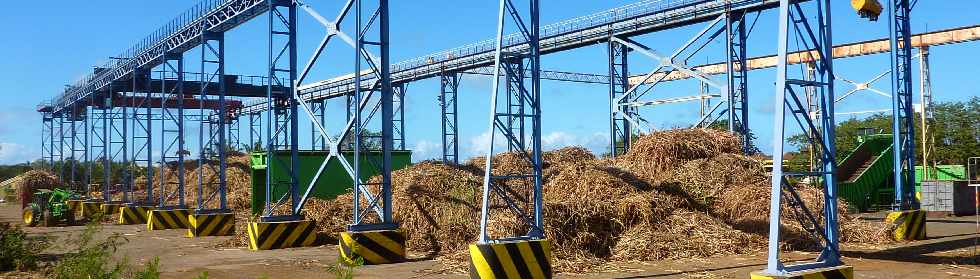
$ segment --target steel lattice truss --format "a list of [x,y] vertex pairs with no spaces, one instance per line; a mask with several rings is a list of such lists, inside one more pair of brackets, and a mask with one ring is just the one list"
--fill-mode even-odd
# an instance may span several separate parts
[[119,81],[141,69],[148,69],[159,65],[161,56],[171,53],[182,53],[195,47],[199,46],[202,33],[221,33],[230,30],[268,10],[267,0],[205,0],[159,29],[126,51],[116,57],[125,59],[114,59],[98,68],[96,72],[77,81],[51,104],[56,112],[68,107],[72,104],[85,99],[88,95],[102,90],[115,81]]
[[[648,0],[622,7],[541,27],[541,53],[547,54],[608,41],[610,35],[626,37],[663,30],[694,23],[710,21],[732,10],[757,11],[775,7],[778,1],[773,0]],[[478,69],[493,66],[496,40],[487,40],[453,49],[419,57],[391,65],[392,75],[392,82],[398,84],[440,76],[446,72],[486,72]],[[343,76],[300,86],[300,94],[305,101],[349,96],[354,90],[354,74]],[[522,46],[528,44],[520,34],[510,34],[503,37],[503,47],[505,52],[517,52],[526,51]],[[263,100],[246,104],[243,113],[267,108]],[[371,80],[371,75],[361,73],[362,79]]]
[[[801,4],[783,0],[780,4],[778,22],[777,68],[776,72],[773,165],[771,185],[771,193],[768,262],[764,272],[775,275],[784,275],[791,272],[816,268],[837,266],[841,264],[839,248],[837,200],[835,136],[834,107],[834,84],[830,10],[830,0],[813,1],[814,7],[803,8]],[[780,258],[781,217],[785,209],[820,242],[822,249],[816,261],[784,266]],[[811,144],[818,149],[820,163],[816,170],[801,172],[790,172],[783,169],[783,156],[787,113],[805,131],[812,131]],[[810,177],[822,183],[824,202],[823,212],[816,213],[810,210],[797,193],[792,178]],[[797,71],[788,69],[787,58],[791,40],[796,42],[795,47],[808,52],[814,62],[810,74],[805,70]],[[817,118],[813,118],[803,100],[807,96],[812,96],[819,105],[820,112]],[[803,76],[790,76],[800,72]],[[823,216],[822,221],[816,216]]]
[[892,82],[893,149],[895,192],[894,210],[917,209],[919,206],[918,201],[915,197],[914,182],[915,171],[914,130],[913,100],[911,67],[912,59],[912,43],[911,39],[910,14],[913,4],[911,0],[891,0],[889,5],[890,27]]
[[[531,0],[517,4],[510,0],[501,0],[498,21],[497,41],[494,53],[494,76],[492,80],[488,151],[485,158],[485,170],[481,216],[480,243],[491,243],[501,241],[540,239],[544,237],[542,202],[541,116],[540,101],[540,58],[541,54],[540,35],[539,0]],[[503,215],[512,215],[525,224],[526,233],[518,235],[489,235],[487,224]],[[493,170],[494,139],[498,136],[502,138],[511,154],[517,157],[522,167],[517,170]],[[503,47],[508,40],[514,40],[513,36],[503,36],[508,25],[517,30],[522,44],[507,48]],[[532,74],[528,80],[524,78],[525,72]]]

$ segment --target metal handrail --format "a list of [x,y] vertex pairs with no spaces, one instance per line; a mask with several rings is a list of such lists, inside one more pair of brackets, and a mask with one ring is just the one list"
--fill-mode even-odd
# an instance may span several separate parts
[[206,16],[218,10],[234,0],[203,0],[185,11],[145,37],[129,48],[120,54],[114,59],[110,58],[109,61],[103,62],[99,68],[104,70],[88,74],[76,80],[65,92],[55,99],[57,103],[61,103],[67,98],[73,97],[78,92],[72,89],[86,88],[93,80],[109,73],[113,69],[117,69],[123,66],[131,59],[152,49],[159,44],[164,42],[175,34],[189,26],[200,24],[201,21],[206,19]]

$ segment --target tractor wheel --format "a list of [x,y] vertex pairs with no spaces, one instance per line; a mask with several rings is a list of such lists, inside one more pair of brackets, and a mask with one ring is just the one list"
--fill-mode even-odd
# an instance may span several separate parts
[[65,213],[65,217],[67,225],[70,226],[75,226],[77,222],[76,222],[75,218],[75,214],[74,210],[70,209],[68,209]]
[[22,219],[25,225],[32,227],[36,226],[38,221],[35,215],[35,213],[32,207],[28,206],[29,207],[25,207],[22,211]]
[[45,227],[52,227],[54,223],[54,219],[50,210],[46,209],[43,212],[43,218],[42,222]]

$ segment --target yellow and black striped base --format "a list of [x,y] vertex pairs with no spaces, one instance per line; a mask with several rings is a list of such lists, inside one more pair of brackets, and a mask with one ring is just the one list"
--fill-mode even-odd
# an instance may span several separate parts
[[69,210],[72,210],[76,215],[77,216],[81,216],[82,211],[81,213],[82,204],[85,200],[69,200],[65,202],[68,206]]
[[149,214],[149,212],[153,210],[153,207],[147,206],[130,206],[124,205],[118,208],[118,214],[119,212],[118,224],[123,225],[127,225],[146,224]]
[[853,279],[853,267],[849,266],[838,266],[836,267],[816,269],[790,273],[782,275],[770,275],[760,271],[751,273],[751,279]]
[[469,249],[470,254],[469,269],[470,278],[552,278],[550,243],[547,239],[490,244],[470,244]]
[[247,232],[249,239],[249,246],[250,250],[262,250],[279,249],[295,247],[304,247],[313,246],[316,241],[316,230],[314,222],[310,220],[302,220],[300,221],[268,222],[249,222],[247,225]]
[[218,236],[223,236],[234,235],[235,217],[233,213],[215,213],[211,214],[193,214],[189,215],[188,223],[189,225],[187,237]]
[[179,229],[188,229],[188,216],[191,210],[187,209],[169,209],[165,210],[161,209],[151,210],[147,220],[147,230],[154,230]]
[[104,203],[100,205],[100,211],[105,214],[105,217],[107,220],[113,217],[115,217],[115,213],[119,212],[119,208],[120,208],[125,205],[117,203],[116,203]]
[[405,238],[404,234],[396,230],[387,230],[385,231],[349,232],[342,232],[340,236],[339,245],[340,254],[343,260],[349,264],[354,264],[358,258],[362,259],[364,264],[370,265],[402,262],[406,260],[405,243]]
[[926,211],[920,210],[908,210],[904,211],[898,211],[889,213],[885,221],[895,225],[895,228],[893,232],[893,238],[898,241],[918,240],[922,240],[926,239]]
[[94,201],[85,201],[81,203],[79,215],[86,219],[90,219],[97,215],[102,214],[101,207],[104,202]]

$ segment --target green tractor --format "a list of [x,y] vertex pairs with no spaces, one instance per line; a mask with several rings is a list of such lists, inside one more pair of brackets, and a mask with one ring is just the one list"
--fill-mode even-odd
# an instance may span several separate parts
[[70,208],[67,202],[69,199],[78,198],[78,195],[64,189],[55,189],[53,190],[43,189],[33,193],[33,201],[26,206],[22,212],[23,222],[30,227],[37,226],[40,222],[44,227],[53,226],[57,222],[62,221],[69,225],[75,225],[74,210]]

